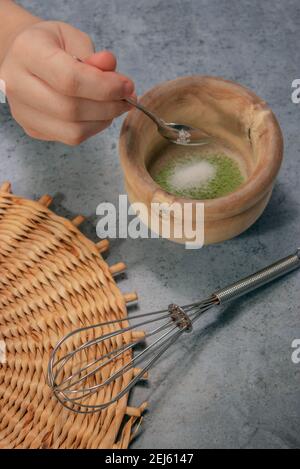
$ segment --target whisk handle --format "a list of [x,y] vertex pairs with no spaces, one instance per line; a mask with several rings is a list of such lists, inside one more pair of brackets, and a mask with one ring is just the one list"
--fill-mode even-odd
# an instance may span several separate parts
[[213,296],[218,298],[220,305],[228,301],[235,299],[256,289],[300,267],[300,247],[296,253],[280,260],[273,264],[229,286],[215,292]]

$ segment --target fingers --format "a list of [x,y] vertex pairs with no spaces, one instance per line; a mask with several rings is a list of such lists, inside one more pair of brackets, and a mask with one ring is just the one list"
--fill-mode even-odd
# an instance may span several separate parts
[[130,110],[131,106],[122,100],[116,101],[106,101],[102,102],[81,98],[77,98],[61,95],[38,78],[30,75],[25,75],[22,80],[16,80],[12,83],[8,97],[12,96],[16,102],[18,99],[21,103],[41,112],[47,112],[53,117],[57,118],[64,121],[76,122],[85,121],[90,121],[111,120]]
[[[89,56],[94,53],[94,45],[89,35],[82,31],[75,28],[69,24],[56,22],[57,27],[61,35],[63,43],[61,45],[64,50],[68,51],[69,55],[76,56],[82,59]],[[53,24],[48,23],[49,27],[52,32],[53,29]],[[47,22],[44,27],[48,28],[47,27]]]
[[133,82],[124,76],[120,75],[115,72],[103,72],[95,67],[76,61],[62,50],[58,50],[54,56],[53,55],[49,62],[48,72],[44,68],[34,67],[35,73],[38,77],[47,82],[57,91],[67,96],[79,97],[99,101],[104,101],[119,100],[129,96],[133,93],[134,87]]
[[[131,95],[134,90],[134,84],[129,78],[116,72],[102,71],[96,67],[80,62],[67,52],[61,48],[57,41],[50,37],[45,40],[45,31],[40,38],[40,32],[37,27],[32,38],[30,38],[30,44],[24,45],[28,40],[22,36],[23,41],[22,45],[15,44],[19,58],[30,72],[35,75],[47,83],[58,92],[67,96],[79,97],[93,100],[102,101],[120,100]],[[41,47],[42,46],[43,53],[41,56]],[[24,49],[27,54],[24,56]]]
[[83,60],[84,62],[85,63],[96,67],[103,71],[115,71],[117,66],[117,62],[116,58],[113,53],[112,53],[108,51],[101,51],[88,56]]
[[[13,116],[30,136],[44,140],[53,140],[72,145],[78,144],[109,126],[114,118],[131,109],[130,105],[123,100],[127,97],[133,97],[134,85],[129,78],[115,71],[117,63],[114,55],[107,51],[94,53],[92,41],[86,34],[68,25],[58,22],[41,22],[20,34],[13,43],[1,67],[7,86],[7,95]],[[87,61],[81,63],[74,56]]]
[[77,145],[81,143],[85,140],[107,128],[111,123],[111,121],[72,122],[66,122],[62,125],[61,121],[47,114],[45,114],[13,100],[14,99],[9,99],[12,114],[15,119],[23,128],[28,135],[34,138],[39,138],[50,141],[59,141],[68,145]]

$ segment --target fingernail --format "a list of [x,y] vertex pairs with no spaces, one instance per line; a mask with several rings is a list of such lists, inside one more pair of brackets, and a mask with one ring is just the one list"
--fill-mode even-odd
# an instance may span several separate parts
[[127,81],[125,81],[123,87],[125,97],[126,96],[130,96],[132,94],[133,90],[133,84],[131,82]]

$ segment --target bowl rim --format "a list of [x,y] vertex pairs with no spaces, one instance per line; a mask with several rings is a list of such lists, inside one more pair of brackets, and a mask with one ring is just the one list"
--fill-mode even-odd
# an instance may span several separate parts
[[[219,219],[234,216],[250,208],[261,200],[270,190],[279,171],[283,156],[283,138],[279,124],[271,108],[259,97],[246,87],[236,82],[215,76],[205,75],[189,75],[159,83],[144,93],[139,100],[145,105],[151,106],[151,101],[163,94],[165,88],[188,85],[209,85],[215,83],[223,84],[248,100],[249,106],[255,106],[255,109],[265,111],[266,126],[270,129],[272,138],[268,140],[267,144],[264,150],[264,156],[248,179],[234,191],[224,196],[213,199],[195,199],[180,197],[163,190],[152,178],[145,165],[141,165],[128,149],[128,139],[132,138],[132,132],[140,117],[140,111],[134,109],[129,112],[123,123],[120,134],[119,145],[120,158],[126,182],[128,183],[127,175],[131,173],[131,179],[134,178],[135,192],[143,193],[146,197],[150,196],[162,201],[196,204],[200,202],[204,204],[207,219]],[[265,171],[260,171],[263,165]]]

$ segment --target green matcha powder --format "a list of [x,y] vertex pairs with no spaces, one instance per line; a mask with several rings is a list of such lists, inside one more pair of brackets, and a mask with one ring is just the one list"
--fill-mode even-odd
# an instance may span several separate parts
[[153,179],[166,191],[178,196],[196,199],[212,199],[224,196],[234,191],[244,182],[244,178],[236,161],[224,154],[211,154],[207,155],[186,157],[177,157],[170,161],[163,167],[153,175]]

